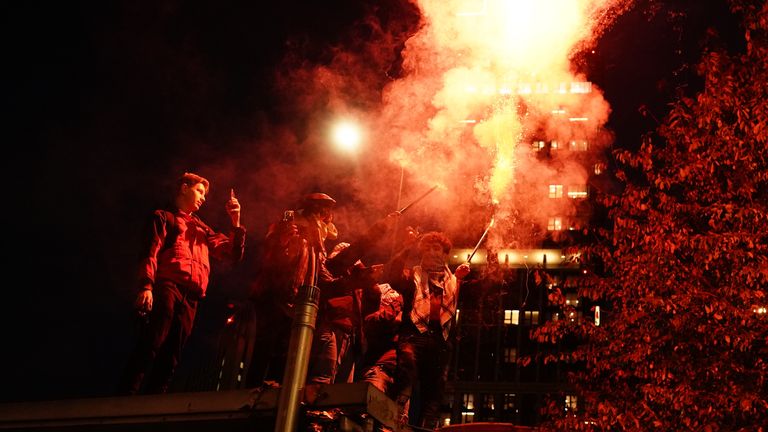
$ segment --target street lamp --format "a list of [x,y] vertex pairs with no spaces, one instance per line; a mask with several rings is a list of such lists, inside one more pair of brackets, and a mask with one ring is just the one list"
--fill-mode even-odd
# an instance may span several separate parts
[[334,145],[340,150],[345,152],[352,153],[356,152],[360,146],[362,134],[360,127],[357,124],[350,121],[341,121],[333,126],[331,137]]

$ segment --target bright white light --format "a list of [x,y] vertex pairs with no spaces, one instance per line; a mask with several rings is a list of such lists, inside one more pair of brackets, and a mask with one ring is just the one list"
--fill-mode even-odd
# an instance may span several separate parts
[[333,127],[332,137],[334,144],[341,150],[349,152],[353,152],[358,149],[361,139],[361,132],[359,126],[350,122],[342,122]]

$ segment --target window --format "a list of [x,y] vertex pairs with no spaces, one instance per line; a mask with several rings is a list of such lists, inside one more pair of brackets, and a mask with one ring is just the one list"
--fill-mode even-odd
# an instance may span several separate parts
[[462,423],[472,423],[474,419],[474,394],[464,394],[463,398],[464,400],[464,409],[462,412]]
[[516,394],[505,394],[504,397],[504,410],[511,410],[515,408],[515,404]]
[[548,219],[548,223],[547,227],[548,231],[560,231],[563,229],[562,226],[562,218],[560,217],[552,217]]
[[569,149],[572,151],[587,151],[588,149],[588,144],[587,140],[571,140],[569,143]]
[[565,303],[568,305],[577,306],[579,302],[577,295],[577,293],[573,292],[569,292],[565,294]]
[[517,359],[517,349],[515,348],[509,347],[505,347],[504,352],[504,361],[511,364],[516,363]]
[[578,399],[576,395],[566,395],[565,398],[565,411],[575,412],[577,409],[577,405]]
[[556,150],[556,149],[560,148],[559,142],[555,140],[554,140],[552,141],[551,142],[551,148],[552,150]]
[[545,141],[541,140],[534,140],[532,143],[532,150],[535,151],[539,151],[545,148],[546,144],[545,145]]
[[586,81],[588,82],[572,82],[571,84],[570,93],[586,94],[591,92],[591,82]]
[[469,411],[466,411],[462,412],[462,419],[461,423],[465,424],[466,423],[473,423],[474,417],[474,412]]
[[549,198],[562,198],[563,194],[563,185],[557,184],[550,184],[549,187]]
[[576,199],[582,199],[588,197],[587,184],[576,184],[574,185],[569,185],[567,194],[569,198]]
[[493,410],[495,409],[494,396],[491,394],[484,394],[483,397],[483,408],[487,410]]
[[535,325],[539,323],[539,312],[537,311],[524,311],[524,315],[523,319],[524,321],[524,325]]
[[507,325],[518,325],[519,323],[519,310],[505,310],[504,313],[504,324]]

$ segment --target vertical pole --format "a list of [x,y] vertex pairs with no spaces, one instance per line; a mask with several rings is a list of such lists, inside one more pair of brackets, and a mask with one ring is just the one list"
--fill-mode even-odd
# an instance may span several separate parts
[[307,278],[304,285],[299,288],[290,338],[288,353],[282,385],[279,396],[275,432],[294,432],[297,427],[297,419],[303,395],[312,343],[318,311],[320,289],[316,286],[318,258],[314,248],[310,248],[309,254],[310,264]]
[[[399,217],[395,222],[395,226],[393,231],[392,240],[391,250],[389,255],[391,259],[395,252],[397,245],[397,234],[399,230]],[[401,202],[402,192],[404,177],[404,165],[401,164],[401,172],[398,192],[397,201],[395,209],[401,209]]]

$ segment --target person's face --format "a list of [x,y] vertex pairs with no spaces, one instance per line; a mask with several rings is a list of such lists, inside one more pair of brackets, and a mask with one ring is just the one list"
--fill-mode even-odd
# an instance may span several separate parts
[[438,269],[443,267],[447,259],[447,253],[444,252],[441,244],[437,242],[429,242],[420,246],[420,249],[422,253],[421,265],[425,268],[432,269]]
[[198,211],[206,200],[205,195],[206,191],[205,187],[202,183],[198,183],[192,186],[182,185],[179,194],[177,202],[179,208],[186,212],[190,212]]
[[320,206],[317,211],[317,215],[319,219],[326,223],[328,223],[332,222],[333,218],[332,208],[329,206]]

